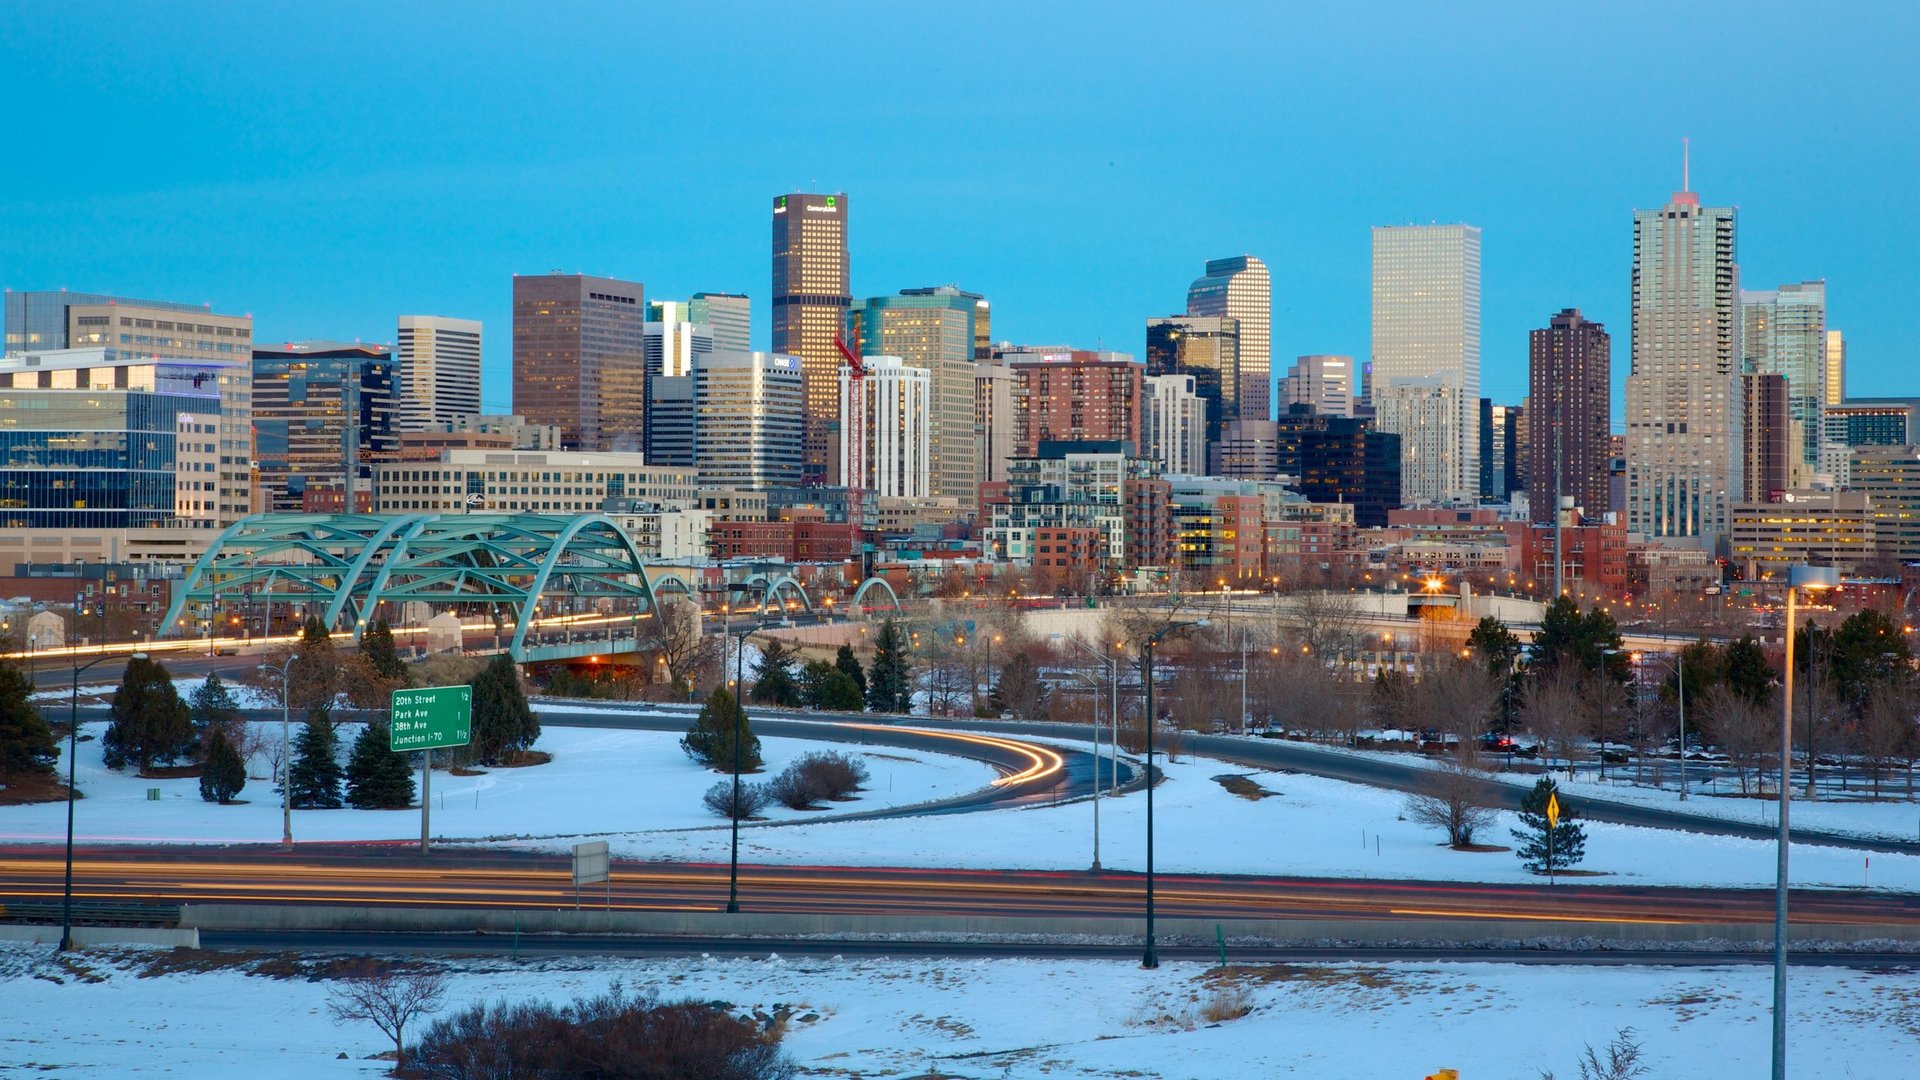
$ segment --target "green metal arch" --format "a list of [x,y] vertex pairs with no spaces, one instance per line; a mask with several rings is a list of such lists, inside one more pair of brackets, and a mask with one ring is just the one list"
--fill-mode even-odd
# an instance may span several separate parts
[[755,574],[744,580],[743,584],[752,585],[757,582],[761,584],[761,602],[758,609],[760,614],[764,615],[769,604],[781,588],[790,588],[800,599],[806,611],[810,614],[814,612],[813,603],[800,583],[790,575],[783,575],[775,577],[765,574]]
[[[335,628],[341,615],[353,593],[362,573],[395,533],[407,527],[409,534],[416,534],[421,527],[433,520],[433,515],[409,515],[395,518],[383,525],[367,542],[342,579],[326,611],[325,625],[330,632]],[[404,549],[407,540],[403,537],[395,551],[384,560],[378,580],[384,582],[398,556]],[[359,642],[361,622],[357,611],[352,636],[354,643]],[[360,612],[372,609],[373,603],[369,602],[361,606]]]
[[534,602],[542,593],[550,576],[574,538],[590,527],[603,528],[611,534],[632,558],[632,572],[640,579],[641,587],[650,611],[658,611],[657,596],[644,570],[643,561],[631,539],[615,522],[598,514],[575,517],[552,542],[551,546],[522,602],[509,654],[517,657],[523,654],[525,637],[531,621]]
[[904,615],[904,609],[895,590],[882,576],[870,576],[857,588],[850,602],[850,614],[861,612],[863,599],[867,592],[877,586],[884,590],[894,606],[896,613]]
[[438,519],[438,515],[418,515],[414,521],[398,538],[369,589],[367,596],[357,611],[353,626],[352,639],[356,646],[361,639],[366,624],[365,613],[377,610],[381,595],[390,579],[394,569],[405,555],[409,542],[430,524]]
[[228,539],[242,532],[256,517],[251,515],[237,521],[223,530],[210,544],[206,552],[198,559],[176,592],[156,635],[162,637],[170,635],[176,625],[196,583],[202,580],[216,562]]

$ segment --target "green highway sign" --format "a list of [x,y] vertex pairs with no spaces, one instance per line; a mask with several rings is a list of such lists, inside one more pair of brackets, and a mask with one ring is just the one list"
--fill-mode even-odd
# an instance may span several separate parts
[[462,685],[394,690],[391,697],[390,749],[395,752],[417,751],[466,745],[470,742],[471,724],[472,687]]

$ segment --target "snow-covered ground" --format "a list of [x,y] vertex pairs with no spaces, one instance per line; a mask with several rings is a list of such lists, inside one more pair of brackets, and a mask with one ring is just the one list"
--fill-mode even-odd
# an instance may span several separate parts
[[[64,714],[57,709],[77,697],[78,704],[84,707],[94,707],[110,703],[118,687],[118,683],[81,684],[76,690],[72,686],[40,690],[30,695],[30,700],[39,705],[50,720],[63,720]],[[248,709],[277,707],[277,702],[258,691],[229,679],[222,679],[238,708]],[[181,676],[174,679],[176,690],[183,700],[188,699],[205,681],[205,676]]]
[[[1197,963],[1169,962],[1153,972],[1127,961],[908,960],[793,957],[766,959],[451,961],[448,1011],[492,1000],[569,999],[603,992],[613,980],[666,997],[726,1002],[740,1012],[786,1005],[796,1017],[782,1046],[809,1076],[1122,1077],[1204,1080],[1252,1077],[1418,1077],[1448,1066],[1469,1079],[1577,1075],[1575,1060],[1588,1042],[1601,1049],[1621,1028],[1633,1028],[1653,1077],[1750,1077],[1764,1074],[1769,1055],[1770,970],[1764,966],[1709,968],[1534,967],[1460,963],[1263,966],[1216,973]],[[67,969],[43,947],[0,946],[0,982],[7,990],[6,1024],[0,1026],[0,1075],[48,1072],[66,1076],[355,1077],[379,1075],[389,1064],[366,1059],[391,1047],[371,1025],[335,1023],[326,1011],[327,982],[220,971],[139,976],[154,954],[134,950],[80,954]],[[1913,971],[1802,968],[1790,973],[1789,1058],[1795,1076],[1911,1077],[1920,1055],[1920,980]],[[1215,1024],[1205,1018],[1208,1005],[1227,1004],[1237,988],[1250,1012]]]
[[[1585,759],[1575,767],[1575,780],[1569,781],[1563,767],[1552,772],[1557,785],[1567,794],[1683,811],[1700,816],[1770,826],[1777,822],[1777,803],[1771,798],[1742,797],[1737,777],[1720,775],[1705,784],[1692,780],[1689,799],[1681,803],[1674,761],[1663,761],[1667,787],[1635,782],[1639,772],[1633,764],[1607,766],[1607,781],[1600,782],[1598,764]],[[1806,800],[1798,783],[1794,789],[1790,823],[1795,827],[1869,839],[1920,841],[1920,803],[1904,799],[1905,778],[1883,779],[1881,801],[1870,801],[1866,782],[1856,775],[1846,797],[1836,798],[1831,783],[1838,770],[1821,769],[1822,799]],[[1437,767],[1444,759],[1430,755],[1313,744],[1297,744],[1317,752],[1378,759],[1415,767]],[[1532,787],[1537,774],[1495,774],[1495,778],[1521,788]],[[1381,741],[1396,741],[1397,732],[1365,732]],[[1649,762],[1646,768],[1649,777],[1657,766]]]
[[[679,747],[679,733],[556,727],[545,727],[536,748],[553,755],[551,763],[460,777],[438,769],[432,781],[434,835],[457,840],[490,837],[550,837],[562,849],[580,835],[697,828],[725,822],[701,805],[701,795],[723,776],[694,764]],[[240,805],[216,806],[200,799],[197,779],[150,780],[104,768],[99,738],[105,723],[81,725],[92,740],[80,743],[78,784],[86,797],[79,805],[75,823],[80,842],[278,842],[282,815],[265,760],[257,760]],[[806,752],[829,748],[859,755],[869,768],[869,786],[855,801],[833,805],[833,810],[862,811],[946,798],[985,788],[998,776],[990,767],[967,759],[920,751],[766,737],[762,741],[764,772],[749,779],[763,781]],[[419,837],[419,812],[418,811],[294,810],[295,840],[318,841],[409,839]],[[65,803],[0,807],[0,841],[65,841]],[[763,813],[772,820],[817,816],[830,811],[794,811],[774,804]],[[341,724],[343,752],[360,727]],[[148,788],[160,789],[159,801],[148,801]]]

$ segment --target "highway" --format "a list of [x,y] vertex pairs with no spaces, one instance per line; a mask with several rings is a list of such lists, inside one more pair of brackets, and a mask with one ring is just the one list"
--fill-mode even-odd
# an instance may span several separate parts
[[[78,853],[75,902],[176,904],[191,903],[365,904],[516,909],[573,907],[575,899],[567,857],[524,852],[443,850],[423,859],[411,844],[302,844],[292,853],[264,847],[170,847],[91,849]],[[1516,885],[1386,880],[1163,874],[1157,876],[1156,903],[1162,917],[1284,919],[1535,920],[1649,924],[1766,923],[1773,917],[1770,891],[1544,884]],[[1144,878],[1135,873],[750,865],[741,868],[740,893],[743,910],[766,913],[1063,917],[1136,916],[1144,909]],[[717,911],[726,903],[728,868],[723,864],[621,862],[613,867],[610,906],[615,911]],[[1920,927],[1920,895],[1796,889],[1790,914],[1796,923]],[[51,847],[16,846],[0,849],[0,900],[49,901],[62,895],[63,852]],[[605,895],[597,885],[588,889],[590,903]]]

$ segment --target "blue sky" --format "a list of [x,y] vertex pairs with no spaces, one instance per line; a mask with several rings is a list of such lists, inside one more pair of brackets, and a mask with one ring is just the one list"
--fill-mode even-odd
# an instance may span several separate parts
[[1632,209],[1659,204],[1679,185],[1681,137],[1693,139],[1693,185],[1708,203],[1740,206],[1742,280],[1750,288],[1825,277],[1832,324],[1849,334],[1852,393],[1919,392],[1909,311],[1920,292],[1920,84],[1916,5],[1844,3],[1280,4],[424,4],[0,6],[0,91],[8,102],[0,167],[0,284],[200,301],[255,316],[258,339],[392,338],[398,313],[439,313],[486,320],[486,406],[509,405],[510,274],[564,269],[644,280],[650,296],[677,298],[702,289],[752,294],[757,346],[766,344],[770,196],[795,189],[849,192],[855,295],[952,281],[992,298],[997,338],[1141,350],[1144,318],[1177,311],[1206,258],[1251,251],[1273,268],[1275,366],[1302,352],[1367,353],[1369,225],[1462,220],[1484,228],[1483,389],[1500,401],[1524,394],[1526,332],[1562,306],[1578,306],[1613,330],[1616,385],[1625,374]]

